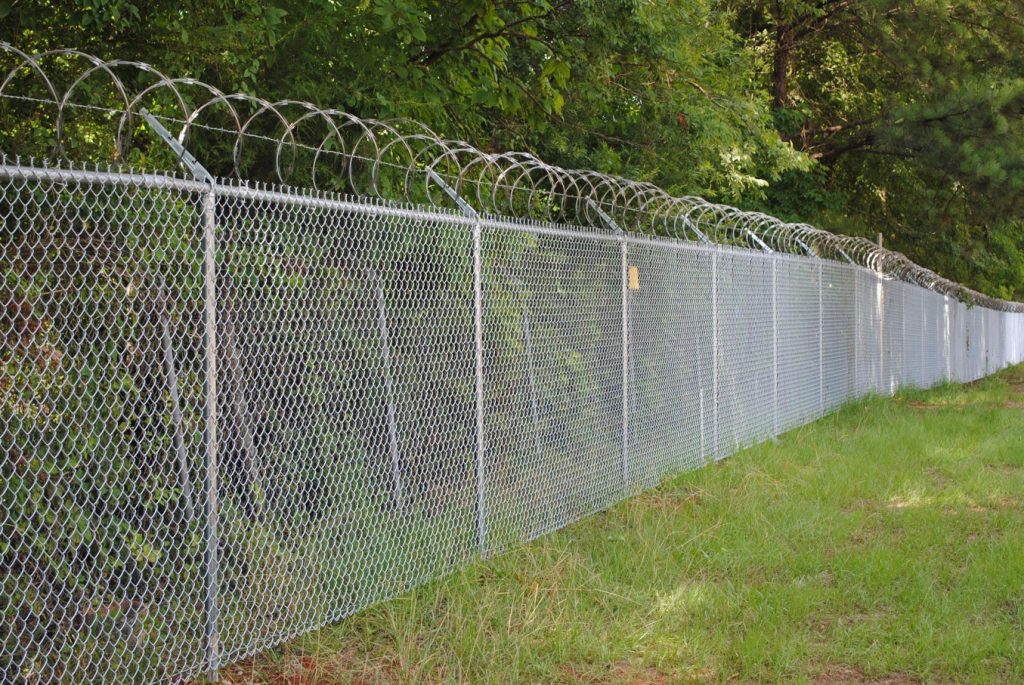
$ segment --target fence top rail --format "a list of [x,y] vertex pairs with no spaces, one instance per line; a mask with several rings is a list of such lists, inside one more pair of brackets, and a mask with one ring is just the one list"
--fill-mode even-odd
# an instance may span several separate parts
[[[244,93],[228,93],[196,79],[167,76],[149,64],[117,59],[107,60],[75,49],[57,49],[31,54],[0,41],[0,100],[40,125],[52,127],[52,146],[44,152],[50,162],[82,157],[83,139],[108,136],[94,148],[116,160],[129,159],[142,126],[144,109],[173,130],[180,145],[202,150],[205,142],[229,143],[230,160],[201,160],[213,171],[239,180],[264,178],[277,184],[350,194],[363,198],[398,200],[413,205],[449,208],[452,202],[441,186],[446,184],[481,214],[571,224],[594,233],[608,233],[606,216],[632,234],[652,234],[690,242],[711,242],[723,246],[812,256],[860,265],[888,278],[909,282],[967,302],[1005,311],[1024,311],[1024,304],[990,297],[937,274],[862,237],[837,235],[807,224],[786,222],[766,214],[746,211],[691,196],[675,197],[652,183],[588,170],[568,169],[547,163],[528,152],[485,152],[464,141],[447,139],[417,121],[371,119],[297,100],[272,101]],[[18,135],[3,135],[0,151],[12,154],[23,142]],[[168,175],[162,183],[183,187],[188,181]],[[240,184],[229,192],[258,192]],[[322,196],[299,194],[311,202]]]

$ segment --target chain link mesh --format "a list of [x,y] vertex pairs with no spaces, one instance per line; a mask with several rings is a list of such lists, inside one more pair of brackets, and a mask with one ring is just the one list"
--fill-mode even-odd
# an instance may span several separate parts
[[201,479],[205,406],[202,325],[201,195],[167,185],[147,186],[131,183],[91,183],[72,176],[37,179],[8,175],[2,179],[5,332],[0,393],[0,435],[4,452],[0,500],[4,642],[0,647],[0,680],[6,683],[131,682],[143,674],[151,679],[170,679],[195,672],[203,661],[203,536],[206,509]]
[[0,683],[178,682],[315,629],[465,563],[557,529],[679,471],[692,468],[814,419],[858,396],[978,378],[1024,358],[1024,314],[983,309],[856,266],[821,259],[370,202],[293,191],[201,184],[171,177],[4,166],[2,170],[5,335],[0,383],[4,476],[0,491],[4,637],[0,650]]

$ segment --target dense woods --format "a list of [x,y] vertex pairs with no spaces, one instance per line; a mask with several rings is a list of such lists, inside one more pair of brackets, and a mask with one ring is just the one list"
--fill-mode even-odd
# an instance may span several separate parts
[[946,275],[1001,297],[1024,297],[1024,238],[1021,233],[1024,144],[1020,136],[1024,106],[1024,5],[1016,0],[674,0],[533,0],[529,2],[488,2],[481,0],[305,0],[245,1],[12,0],[0,3],[1,37],[29,51],[74,46],[106,57],[145,60],[166,71],[273,98],[300,98],[370,117],[414,117],[449,136],[463,138],[485,149],[528,149],[557,164],[594,168],[653,181],[678,194],[696,194],[870,238],[882,231],[889,246]]

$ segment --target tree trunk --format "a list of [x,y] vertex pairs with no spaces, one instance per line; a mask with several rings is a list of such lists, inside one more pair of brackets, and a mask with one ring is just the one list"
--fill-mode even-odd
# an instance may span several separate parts
[[777,25],[773,57],[773,68],[771,82],[772,105],[774,109],[781,109],[789,104],[789,98],[788,79],[791,56],[792,44],[790,28],[784,25]]

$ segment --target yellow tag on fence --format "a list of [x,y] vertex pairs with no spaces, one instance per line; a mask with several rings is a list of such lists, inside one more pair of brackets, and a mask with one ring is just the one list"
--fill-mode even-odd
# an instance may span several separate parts
[[628,269],[628,286],[630,290],[639,290],[639,271],[637,266],[631,265]]

